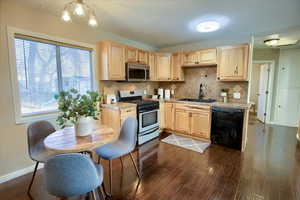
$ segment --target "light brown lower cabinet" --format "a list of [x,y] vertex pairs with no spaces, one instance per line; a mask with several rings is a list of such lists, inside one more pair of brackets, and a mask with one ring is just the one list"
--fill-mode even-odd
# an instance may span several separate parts
[[[167,130],[172,130],[172,132],[176,134],[176,133],[190,137],[206,141],[210,141],[211,123],[211,110],[209,106],[195,105],[175,103],[169,103],[168,107],[173,108],[172,111],[165,108],[164,113],[165,111],[165,123],[169,123]],[[172,120],[167,120],[167,115],[169,119],[171,114],[175,117]],[[170,126],[172,122],[173,126]]]
[[129,117],[134,117],[135,119],[137,115],[136,112],[136,107],[132,106],[134,107],[116,109],[114,108],[106,107],[102,107],[101,110],[101,123],[105,125],[107,125],[113,128],[113,130],[117,133],[119,133],[123,122]]
[[164,122],[165,129],[173,130],[174,128],[174,109],[173,105],[175,104],[172,103],[165,103],[164,107],[165,111],[165,117],[164,115],[165,123]]
[[177,108],[175,110],[175,121],[174,130],[175,130],[181,133],[189,134],[190,130],[190,114],[187,110],[183,109]]

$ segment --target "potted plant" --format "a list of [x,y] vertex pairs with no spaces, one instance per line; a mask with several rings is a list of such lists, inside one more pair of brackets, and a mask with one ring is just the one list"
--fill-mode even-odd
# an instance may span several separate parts
[[65,128],[70,123],[74,125],[76,134],[78,136],[84,136],[88,135],[92,133],[94,128],[94,120],[98,120],[98,116],[100,112],[99,105],[101,101],[102,97],[99,93],[93,91],[89,91],[85,94],[81,95],[76,89],[72,89],[68,91],[63,91],[54,97],[58,100],[58,108],[60,112],[59,116],[57,118],[58,123],[61,128]]

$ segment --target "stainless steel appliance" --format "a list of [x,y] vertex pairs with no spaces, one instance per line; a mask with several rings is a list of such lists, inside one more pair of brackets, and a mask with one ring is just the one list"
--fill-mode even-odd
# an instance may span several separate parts
[[134,91],[119,91],[119,101],[137,104],[137,112],[138,126],[139,124],[138,131],[138,145],[140,145],[155,138],[159,136],[161,131],[159,127],[160,119],[159,103],[158,101],[148,100],[144,100],[142,97],[145,91],[141,90],[136,90]]
[[129,81],[146,81],[150,79],[150,67],[146,65],[137,63],[127,63],[126,66],[126,80]]

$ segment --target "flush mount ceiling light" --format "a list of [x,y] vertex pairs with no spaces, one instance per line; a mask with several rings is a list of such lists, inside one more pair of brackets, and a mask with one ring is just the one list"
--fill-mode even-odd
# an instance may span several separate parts
[[197,31],[202,32],[212,32],[218,30],[220,28],[220,24],[218,22],[214,21],[207,21],[205,22],[199,23],[196,27]]
[[274,39],[270,39],[264,40],[264,44],[268,46],[274,46],[278,45],[278,43],[280,39],[278,38],[272,38]]
[[97,27],[98,26],[98,22],[94,12],[85,2],[84,0],[73,0],[73,1],[65,5],[65,7],[62,14],[62,20],[66,22],[70,22],[72,21],[71,14],[77,16],[82,17],[87,16],[88,18],[88,24],[93,27]]

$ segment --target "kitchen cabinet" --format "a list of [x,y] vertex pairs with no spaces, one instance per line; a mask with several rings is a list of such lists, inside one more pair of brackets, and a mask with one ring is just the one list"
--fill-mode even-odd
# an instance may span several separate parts
[[156,57],[155,53],[150,52],[148,55],[148,64],[150,68],[150,79],[151,81],[155,81],[157,80],[156,73],[157,73],[156,70]]
[[179,132],[182,133],[189,134],[190,132],[190,114],[187,109],[176,108],[175,111],[175,125],[174,129]]
[[169,54],[159,53],[157,54],[156,55],[156,74],[157,80],[162,81],[170,81],[171,79],[171,55]]
[[136,48],[127,46],[126,49],[126,62],[137,62],[138,60],[138,49]]
[[181,53],[173,53],[171,59],[171,67],[172,75],[171,77],[173,81],[184,81],[184,75],[182,67],[183,63],[183,54]]
[[212,65],[212,66],[217,64],[217,50],[215,49],[204,49],[202,50],[194,51],[187,53],[184,55],[184,59],[183,66],[189,67],[198,66],[208,66]]
[[248,76],[249,54],[249,45],[247,44],[240,44],[242,45],[230,46],[222,47],[218,48],[218,61],[217,74],[218,80],[225,81],[246,81],[248,80]]
[[123,122],[129,117],[134,117],[135,119],[137,115],[135,106],[127,108],[122,108],[118,109],[110,108],[109,106],[107,107],[102,107],[101,110],[101,123],[108,126],[112,127],[115,132],[118,133],[119,133]]
[[211,123],[211,111],[210,106],[197,105],[187,104],[173,103],[173,110],[174,120],[173,120],[168,123],[173,123],[173,129],[171,129],[176,135],[176,133],[186,135],[186,136],[206,141],[210,141]]
[[193,136],[203,138],[209,140],[210,138],[210,128],[211,122],[210,111],[202,110],[198,110],[200,111],[191,111],[190,118],[191,116],[190,123],[191,130],[190,134]]
[[148,52],[143,50],[138,50],[138,62],[144,64],[148,64]]
[[104,42],[100,42],[97,46],[98,51],[100,55],[98,56],[99,62],[100,80],[125,80],[125,46],[122,45],[114,42],[108,41],[102,41]]
[[173,130],[174,128],[174,110],[173,103],[165,103],[164,108],[165,113],[164,120],[165,120],[164,125],[166,129]]

